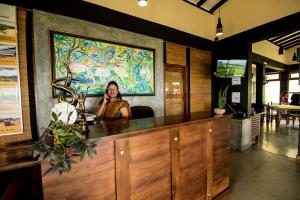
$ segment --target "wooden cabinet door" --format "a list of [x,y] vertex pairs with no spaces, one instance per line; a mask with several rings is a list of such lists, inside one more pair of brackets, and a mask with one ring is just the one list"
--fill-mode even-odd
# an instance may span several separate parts
[[230,118],[222,118],[220,119],[216,119],[213,121],[207,123],[207,128],[209,132],[208,143],[208,165],[207,176],[208,180],[207,199],[211,199],[219,194],[225,190],[229,187],[229,178],[230,144]]
[[[79,157],[75,159],[79,162],[72,165],[72,170],[68,173],[61,176],[54,174],[49,174],[43,177],[42,176],[43,185],[44,199],[47,200],[55,199],[60,200],[83,200],[81,199],[90,200],[112,200],[116,199],[115,180],[115,170],[114,147],[114,141],[108,141],[106,142],[99,142],[97,146],[97,154],[91,159],[86,156],[83,161],[79,161]],[[43,174],[49,167],[49,164],[45,163],[41,164]]]
[[119,200],[143,200],[147,199],[164,200],[171,199],[171,171],[170,148],[170,130],[165,130],[161,131],[158,131],[147,134],[131,137],[129,138],[116,140],[116,164],[117,198]]
[[207,177],[206,179],[207,167],[207,145],[206,140],[207,134],[205,130],[205,123],[198,123],[196,124],[192,124],[180,127],[172,130],[171,142],[172,146],[172,199],[179,200],[205,200],[206,196],[206,185]]

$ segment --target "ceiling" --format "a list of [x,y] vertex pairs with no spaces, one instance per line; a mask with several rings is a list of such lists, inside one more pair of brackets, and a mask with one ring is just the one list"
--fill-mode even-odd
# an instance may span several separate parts
[[193,5],[199,8],[200,9],[201,9],[212,14],[212,13],[224,4],[227,0],[183,0],[183,1]]
[[269,41],[274,44],[286,50],[290,48],[294,47],[300,44],[300,30],[295,30],[297,31],[294,31],[282,34],[279,35],[268,39],[268,41]]

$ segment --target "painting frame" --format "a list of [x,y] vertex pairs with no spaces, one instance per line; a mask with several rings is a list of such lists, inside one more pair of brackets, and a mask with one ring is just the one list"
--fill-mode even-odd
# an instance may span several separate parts
[[[52,81],[62,76],[57,76],[57,69],[58,71],[57,63],[57,59],[58,55],[57,51],[56,46],[55,36],[59,36],[73,38],[75,43],[76,39],[80,41],[84,41],[91,42],[105,46],[105,45],[114,47],[118,49],[123,49],[133,50],[134,54],[136,49],[139,52],[146,52],[148,56],[146,60],[150,62],[145,64],[147,64],[147,78],[148,76],[147,83],[151,83],[151,86],[147,85],[147,88],[152,88],[146,92],[124,92],[124,82],[120,81],[120,77],[116,80],[109,77],[99,76],[99,78],[106,79],[106,83],[101,85],[101,91],[96,94],[94,93],[90,94],[90,90],[87,94],[88,97],[95,97],[102,96],[105,92],[106,86],[108,82],[112,80],[117,82],[119,84],[120,92],[123,96],[155,96],[156,87],[155,86],[155,74],[156,70],[155,63],[155,49],[151,48],[134,45],[105,40],[97,38],[93,38],[85,36],[77,35],[76,34],[50,30],[49,33],[50,33],[51,61],[51,77]],[[136,67],[137,66],[132,66],[126,63],[122,63],[125,69],[119,68],[117,69],[125,73],[131,70],[126,70],[126,68]],[[52,97],[57,99],[58,95],[56,90],[52,87]],[[99,62],[99,66],[96,66],[100,69],[107,68],[103,63],[101,65]],[[69,61],[69,65],[72,73],[72,67],[74,63],[70,62]],[[138,85],[129,85],[132,87],[136,87]],[[110,70],[116,73],[116,70]],[[144,69],[143,66],[142,64],[141,68]],[[78,91],[76,87],[74,88]]]

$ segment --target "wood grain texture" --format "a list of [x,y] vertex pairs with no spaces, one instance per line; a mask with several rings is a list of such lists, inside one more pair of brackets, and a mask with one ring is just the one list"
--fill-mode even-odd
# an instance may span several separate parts
[[127,172],[122,172],[129,175],[122,178],[129,178],[130,181],[117,179],[117,185],[129,183],[128,187],[124,185],[120,187],[130,191],[124,192],[125,196],[118,196],[118,199],[132,200],[157,199],[165,200],[171,198],[171,172],[170,149],[170,130],[152,132],[151,134],[144,135],[128,138],[128,151],[123,154],[124,158],[122,163],[116,166],[121,166],[123,170],[127,170]]
[[208,176],[210,176],[211,184],[209,190],[209,194],[210,192],[212,198],[216,196],[229,187],[229,178],[230,144],[230,123],[229,119],[224,118],[208,122],[207,127],[212,130],[210,138],[211,138],[210,144],[211,146],[207,149],[212,152],[210,153],[211,157],[211,168],[208,172]]
[[[172,164],[173,173],[172,182],[176,182],[171,185],[175,185],[175,192],[173,189],[173,199],[179,199],[183,200],[187,199],[194,200],[206,200],[206,184],[207,162],[206,151],[207,147],[206,142],[205,123],[198,123],[179,127],[179,137],[175,135],[173,137],[173,146],[172,152],[176,153],[171,155],[175,157],[172,161],[175,160]],[[174,140],[176,136],[179,140]]]
[[29,103],[28,86],[27,69],[27,65],[26,42],[26,21],[27,11],[23,9],[17,9],[17,15],[18,37],[18,46],[19,66],[20,79],[21,95],[22,112],[23,126],[23,134],[0,136],[0,146],[3,145],[5,146],[6,144],[14,142],[19,142],[29,140],[33,139],[32,138],[30,120],[30,110]]
[[173,43],[167,42],[166,43],[166,63],[169,64],[173,64],[186,66],[186,46],[181,45]]
[[[74,164],[70,173],[64,174],[63,176],[59,176],[55,174],[50,174],[43,177],[42,182],[43,180],[44,198],[46,200],[54,199],[65,200],[80,200],[84,199],[97,200],[111,200],[116,199],[115,176],[115,162],[114,141],[109,141],[107,142],[102,142],[98,143],[97,150],[97,154],[92,160],[87,157],[81,162],[78,157],[76,159],[79,163]],[[49,165],[46,163],[42,163],[42,174],[48,169]]]
[[211,109],[211,67],[212,69],[211,62],[211,52],[191,48],[190,51],[190,112],[210,111]]

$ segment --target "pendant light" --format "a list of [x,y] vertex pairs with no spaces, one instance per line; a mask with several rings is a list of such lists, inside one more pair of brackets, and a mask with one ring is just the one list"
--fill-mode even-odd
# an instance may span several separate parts
[[295,51],[292,58],[292,61],[297,61],[297,56]]
[[219,14],[218,21],[216,29],[216,34],[217,36],[221,36],[223,33],[223,27],[221,22],[220,13],[220,6],[219,8]]
[[281,47],[280,46],[278,53],[280,55],[284,54],[284,49]]
[[148,6],[147,5],[147,0],[138,0],[138,5],[142,7]]

